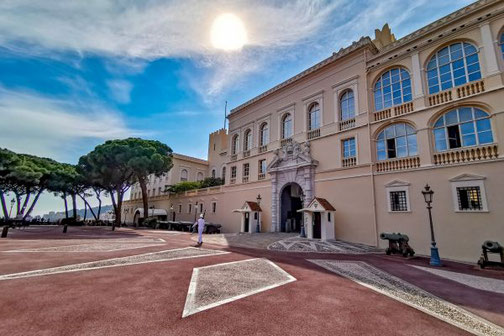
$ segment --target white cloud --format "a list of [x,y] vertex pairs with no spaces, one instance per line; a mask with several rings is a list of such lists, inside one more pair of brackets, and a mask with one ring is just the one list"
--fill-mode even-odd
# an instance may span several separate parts
[[133,87],[129,81],[123,80],[110,80],[106,82],[110,92],[113,99],[122,104],[126,104],[130,102],[130,94]]
[[15,151],[50,157],[57,159],[68,159],[69,154],[74,153],[78,156],[84,153],[79,147],[89,148],[89,142],[99,142],[107,139],[122,138],[142,135],[142,133],[128,128],[120,114],[95,101],[88,99],[66,99],[52,98],[26,91],[16,91],[0,87],[0,114],[2,121],[0,125],[0,145]]

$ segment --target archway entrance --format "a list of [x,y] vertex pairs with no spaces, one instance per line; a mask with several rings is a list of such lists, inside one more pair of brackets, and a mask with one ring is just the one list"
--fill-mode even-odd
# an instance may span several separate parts
[[302,217],[302,213],[297,211],[303,208],[303,203],[301,199],[301,196],[303,192],[301,187],[296,183],[290,183],[284,187],[281,193],[280,204],[280,215],[281,213],[280,230],[282,232],[301,232]]

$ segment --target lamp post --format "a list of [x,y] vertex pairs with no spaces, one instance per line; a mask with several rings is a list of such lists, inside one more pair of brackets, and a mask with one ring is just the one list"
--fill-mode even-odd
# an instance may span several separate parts
[[433,198],[433,192],[427,183],[422,193],[426,202],[429,216],[430,229],[431,237],[431,249],[430,247],[431,252],[430,265],[433,266],[441,266],[441,261],[439,255],[438,249],[436,246],[433,224],[432,216],[431,211],[432,207],[431,205]]
[[11,218],[12,210],[15,203],[15,199],[13,197],[11,200],[11,205],[9,213],[9,218]]
[[[256,229],[256,233],[260,233],[259,213],[260,212],[257,212],[257,216]],[[258,205],[260,206],[260,203],[262,199],[260,194],[259,193],[256,199]]]
[[[305,228],[304,221],[304,213],[303,211],[302,218],[300,232],[300,237],[305,238],[306,238]],[[304,204],[305,196],[303,192],[301,192],[300,199],[303,207],[304,209]]]

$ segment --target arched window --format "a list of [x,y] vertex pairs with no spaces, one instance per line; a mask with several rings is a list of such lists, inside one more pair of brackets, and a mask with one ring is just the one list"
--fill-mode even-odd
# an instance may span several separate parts
[[504,32],[501,33],[499,44],[500,44],[500,46],[503,59],[504,57]]
[[244,136],[244,151],[250,150],[252,146],[252,133],[250,129],[247,129]]
[[281,135],[282,133],[282,139],[286,139],[291,137],[293,132],[292,127],[292,116],[289,112],[282,117],[282,130]]
[[188,179],[188,171],[186,169],[182,169],[181,172],[180,177],[180,181],[187,181]]
[[226,167],[224,167],[226,166],[222,167],[221,174],[221,178],[224,182],[226,178]]
[[197,175],[197,181],[202,181],[204,178],[204,176],[202,172],[198,172]]
[[427,67],[427,78],[429,94],[433,94],[454,87],[462,85],[468,82],[480,79],[481,75],[477,49],[471,44],[464,42],[459,42],[443,48],[436,53],[429,61]]
[[269,128],[268,123],[263,123],[260,128],[260,133],[259,138],[260,142],[260,146],[264,146],[268,144],[269,140]]
[[438,152],[461,147],[475,146],[484,144],[493,143],[493,136],[489,116],[486,112],[474,107],[462,107],[448,112],[442,115],[435,123],[433,129],[436,150]]
[[416,129],[405,123],[398,123],[387,127],[378,135],[377,142],[377,154],[378,160],[382,160],[412,156],[417,155],[418,152],[417,147]]
[[377,111],[389,108],[396,105],[399,105],[412,100],[411,81],[408,71],[402,68],[394,68],[384,73],[375,84],[374,89],[374,94],[375,108]]
[[211,174],[212,178],[216,178],[216,170],[214,169],[212,169]]
[[232,139],[232,155],[233,155],[237,154],[238,150],[239,141],[239,137],[238,135],[234,135]]
[[309,130],[312,130],[320,128],[320,106],[318,103],[314,103],[310,105],[308,112],[308,122]]
[[354,94],[352,90],[347,90],[341,95],[340,102],[340,106],[341,116],[340,114],[341,121],[344,121],[355,117],[355,111]]

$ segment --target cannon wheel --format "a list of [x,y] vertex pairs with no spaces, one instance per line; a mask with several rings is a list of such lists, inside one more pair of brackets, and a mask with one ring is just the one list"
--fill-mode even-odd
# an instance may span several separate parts
[[410,251],[409,255],[410,253],[410,257],[413,257],[415,253],[414,251]]
[[477,262],[481,269],[484,269],[485,267],[485,261],[483,257],[482,257],[477,261],[479,262]]
[[386,255],[390,255],[391,253],[391,249],[390,248],[386,248],[385,253],[386,251]]

